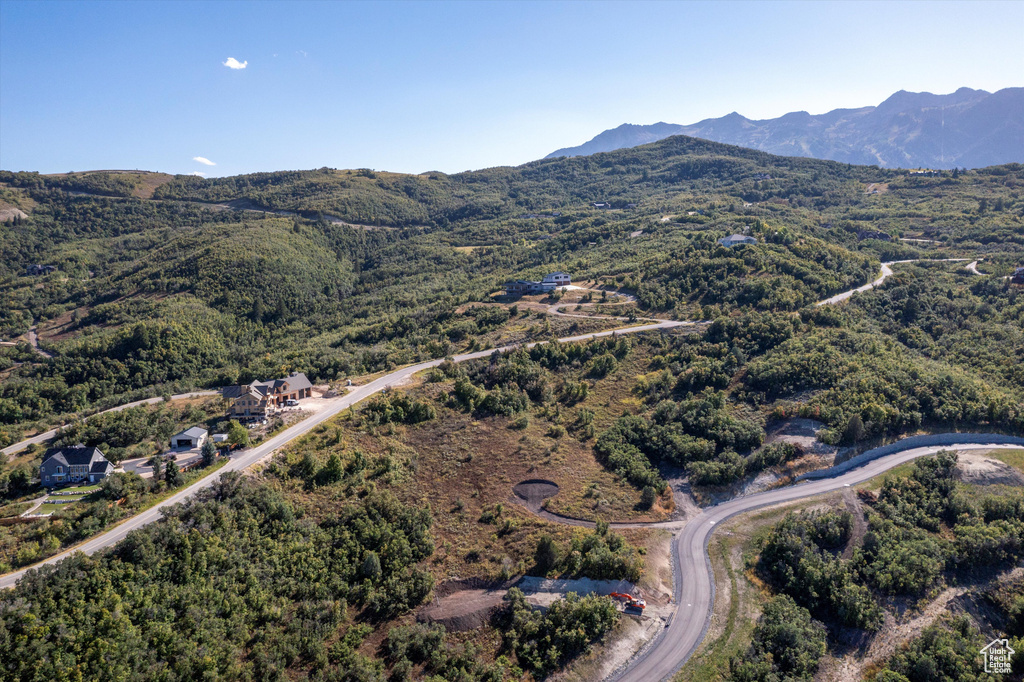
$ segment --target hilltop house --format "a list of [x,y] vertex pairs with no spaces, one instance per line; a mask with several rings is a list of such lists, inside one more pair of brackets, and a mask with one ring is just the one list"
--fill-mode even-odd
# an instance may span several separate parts
[[311,397],[312,385],[304,373],[294,372],[285,378],[267,381],[256,381],[249,384],[225,387],[222,393],[223,397],[234,401],[227,412],[230,417],[251,418],[264,418],[284,406],[288,401]]
[[888,242],[892,241],[892,237],[887,233],[879,231],[862,229],[857,232],[857,236],[858,240],[875,239]]
[[738,234],[734,234],[718,240],[718,243],[728,248],[741,244],[757,244],[757,239],[750,236]]
[[1015,284],[1024,284],[1024,267],[1020,267],[1016,269],[1014,274],[1011,279],[1011,282]]
[[208,430],[195,426],[171,437],[169,445],[173,448],[201,448],[208,437]]
[[32,276],[36,276],[48,274],[56,271],[57,270],[56,266],[39,264],[30,264],[26,270],[27,275]]
[[572,280],[569,274],[559,271],[547,275],[540,281],[517,280],[506,282],[504,286],[507,295],[521,295],[543,293],[549,292],[557,288],[570,285]]
[[113,471],[114,467],[97,448],[84,446],[79,445],[48,451],[40,467],[40,481],[43,486],[52,487],[71,483],[84,482],[95,483],[109,476]]

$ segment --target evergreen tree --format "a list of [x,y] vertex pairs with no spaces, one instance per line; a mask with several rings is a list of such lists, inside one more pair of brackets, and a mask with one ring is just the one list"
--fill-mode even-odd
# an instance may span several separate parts
[[208,466],[212,464],[216,458],[217,453],[217,449],[211,439],[207,439],[204,443],[201,450],[204,465]]
[[180,470],[174,460],[170,460],[167,464],[166,470],[164,478],[169,488],[175,488],[180,486],[183,482]]

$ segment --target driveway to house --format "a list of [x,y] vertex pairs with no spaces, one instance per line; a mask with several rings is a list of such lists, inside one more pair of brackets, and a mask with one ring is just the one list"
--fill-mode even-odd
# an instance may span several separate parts
[[[437,359],[402,368],[384,375],[364,385],[351,387],[346,395],[341,397],[331,406],[298,423],[256,447],[234,453],[229,463],[222,468],[220,473],[204,478],[167,499],[115,527],[34,566],[0,576],[0,589],[13,587],[26,572],[43,565],[54,564],[73,553],[82,552],[89,555],[114,545],[133,531],[160,519],[164,509],[187,500],[199,492],[213,486],[223,473],[243,470],[266,459],[283,446],[313,429],[349,407],[389,387],[401,385],[417,373],[441,364],[444,359]],[[562,342],[582,341],[621,334],[684,327],[695,327],[694,323],[671,321],[662,322],[559,339]],[[536,342],[480,351],[454,356],[451,360],[459,362],[487,357],[497,351],[505,351],[520,347],[532,347],[544,342]],[[154,398],[115,408],[124,409],[132,405],[158,401],[162,398]],[[215,392],[207,392],[193,395],[203,395]],[[39,434],[38,440],[47,434]]]
[[[4,448],[0,452],[5,455],[14,454],[33,444],[38,444],[52,440],[62,426],[47,431]],[[149,404],[155,404],[163,401],[163,397],[153,397],[132,402],[95,413],[88,417],[111,412],[118,412],[133,407]],[[195,392],[172,395],[170,399],[173,401],[199,397],[219,395],[219,391],[213,390]]]

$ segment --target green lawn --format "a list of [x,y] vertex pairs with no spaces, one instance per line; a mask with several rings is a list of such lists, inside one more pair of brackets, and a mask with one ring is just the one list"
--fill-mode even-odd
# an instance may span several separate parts
[[86,495],[97,491],[101,489],[101,485],[95,485],[65,488],[54,492],[52,495],[62,496],[75,495]]

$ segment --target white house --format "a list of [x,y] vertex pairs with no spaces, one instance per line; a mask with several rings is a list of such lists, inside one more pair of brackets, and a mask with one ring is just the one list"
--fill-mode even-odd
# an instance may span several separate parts
[[511,296],[516,296],[530,294],[546,293],[552,291],[557,288],[569,285],[571,282],[570,274],[560,271],[546,275],[542,281],[517,280],[508,282],[504,285],[507,294]]
[[757,239],[750,236],[738,234],[734,234],[718,240],[718,243],[729,248],[739,244],[757,244]]
[[171,437],[170,444],[172,448],[200,448],[208,437],[208,431],[200,427],[195,426]]
[[542,281],[542,289],[550,286],[555,288],[569,285],[571,282],[570,274],[559,271],[546,275]]

